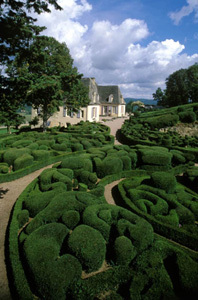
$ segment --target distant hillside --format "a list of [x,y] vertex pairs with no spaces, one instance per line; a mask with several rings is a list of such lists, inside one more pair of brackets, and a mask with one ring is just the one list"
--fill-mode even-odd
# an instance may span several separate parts
[[124,99],[126,103],[126,104],[130,102],[131,101],[140,101],[144,103],[144,104],[151,105],[157,105],[157,102],[152,99],[144,99],[130,98],[124,98]]

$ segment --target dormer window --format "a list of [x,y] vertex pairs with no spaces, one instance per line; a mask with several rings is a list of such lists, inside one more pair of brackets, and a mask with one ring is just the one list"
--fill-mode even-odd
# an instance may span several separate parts
[[96,103],[97,95],[95,91],[93,94],[93,103]]
[[110,94],[108,100],[109,103],[112,103],[113,101],[113,97],[114,99],[113,94]]

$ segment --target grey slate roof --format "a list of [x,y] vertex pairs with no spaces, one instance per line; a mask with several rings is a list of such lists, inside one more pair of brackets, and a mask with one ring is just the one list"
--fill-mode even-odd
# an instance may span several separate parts
[[105,104],[109,103],[108,100],[110,95],[113,95],[113,102],[112,100],[111,104],[122,104],[122,101],[121,94],[120,90],[118,86],[98,86],[100,101],[101,104]]
[[98,100],[94,103],[100,104],[109,104],[109,96],[112,95],[113,95],[113,101],[110,103],[116,105],[120,104],[124,104],[125,106],[125,102],[122,101],[123,98],[121,93],[119,87],[115,85],[105,86],[103,86],[97,85],[94,78],[82,78],[82,82],[85,83],[83,84],[89,88],[89,97],[91,101],[90,104],[92,104],[93,102],[93,95],[95,92],[98,96],[99,93],[99,103]]

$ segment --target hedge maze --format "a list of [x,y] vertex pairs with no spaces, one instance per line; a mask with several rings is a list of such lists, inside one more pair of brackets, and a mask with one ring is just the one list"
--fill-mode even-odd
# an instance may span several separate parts
[[94,124],[91,129],[89,122],[82,122],[77,126],[69,126],[68,129],[58,128],[54,128],[46,133],[40,133],[37,131],[22,132],[18,134],[14,134],[11,136],[4,136],[0,137],[0,182],[16,179],[42,167],[42,164],[46,165],[57,161],[67,154],[67,153],[83,151],[95,146],[99,147],[108,143],[113,143],[113,137],[109,135],[109,129],[101,124]]
[[[189,147],[196,148],[198,145],[198,136],[183,136],[179,135],[176,131],[170,129],[174,126],[180,122],[185,123],[192,123],[196,121],[198,117],[198,104],[192,104],[186,105],[165,109],[155,111],[141,114],[136,117],[131,117],[130,120],[126,120],[121,130],[122,138],[124,142],[130,145],[142,144],[143,145],[155,146],[155,145],[169,148],[178,147]],[[166,132],[161,132],[160,129],[164,128],[171,128]]]
[[[196,151],[182,151],[156,145],[114,145],[107,132],[102,134],[100,126],[95,124],[81,124],[73,127],[68,127],[69,132],[47,133],[43,144],[39,144],[39,133],[25,133],[21,134],[28,142],[27,135],[36,136],[29,143],[23,141],[12,147],[17,140],[10,142],[8,147],[4,141],[2,166],[6,166],[4,159],[8,157],[13,164],[13,158],[5,153],[14,149],[22,151],[30,149],[26,154],[34,158],[34,151],[45,151],[49,154],[55,151],[59,153],[64,150],[53,150],[54,145],[70,145],[70,151],[49,169],[47,169],[24,190],[15,205],[9,229],[9,259],[14,281],[14,293],[20,299],[69,299],[76,300],[91,299],[95,300],[106,299],[196,299],[198,295],[197,283],[198,279],[198,230],[197,226],[198,214],[198,192],[190,188],[197,180],[197,170],[194,165],[197,160]],[[124,179],[117,185],[117,205],[109,205],[104,196],[105,185],[122,178]],[[28,148],[33,144],[40,145],[37,150]],[[48,150],[39,148],[46,146]],[[83,126],[88,127],[82,130]]]

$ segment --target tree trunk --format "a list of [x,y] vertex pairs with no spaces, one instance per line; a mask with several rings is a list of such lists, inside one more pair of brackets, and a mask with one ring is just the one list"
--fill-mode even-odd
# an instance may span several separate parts
[[11,134],[11,131],[10,126],[11,125],[7,126],[7,133]]
[[43,112],[43,132],[46,132],[47,130],[47,123],[48,117],[46,112],[44,110]]

